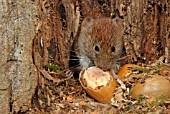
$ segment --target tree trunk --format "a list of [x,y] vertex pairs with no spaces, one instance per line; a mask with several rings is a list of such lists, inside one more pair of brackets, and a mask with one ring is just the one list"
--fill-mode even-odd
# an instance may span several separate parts
[[16,1],[1,0],[0,3],[0,44],[1,42],[0,49],[0,83],[0,113],[3,114],[16,113],[21,110],[22,111],[26,111],[31,105],[31,101],[32,97],[34,94],[37,83],[37,72],[36,68],[33,63],[32,56],[32,41],[34,37],[36,28],[35,22],[37,17],[37,3],[36,1],[32,1],[14,0]]
[[[39,27],[35,38],[34,39],[34,51],[33,49],[34,55],[34,60],[36,65],[40,68],[49,63],[57,64],[65,68],[69,68],[69,59],[70,55],[71,47],[73,43],[73,36],[74,38],[77,33],[79,24],[79,17],[80,15],[78,10],[74,9],[74,3],[76,3],[71,1],[73,0],[63,0],[59,2],[59,0],[52,0],[46,1],[40,0],[39,11],[39,18],[40,16],[39,23]],[[76,12],[73,11],[76,10]]]
[[[169,59],[169,57],[170,51],[169,53],[170,47],[169,48],[170,31],[170,27],[169,29],[170,21],[170,15],[169,17],[170,11],[170,2],[165,0],[160,1],[146,0],[141,0],[135,1],[137,0],[132,0],[128,2],[127,1],[123,1],[119,2],[119,10],[124,13],[121,14],[124,18],[124,25],[125,33],[124,37],[126,52],[128,56],[128,59],[130,62],[142,60],[142,62],[147,62],[145,63],[153,62],[157,59],[162,56],[163,56],[167,64]],[[122,8],[121,6],[123,6],[123,10]]]

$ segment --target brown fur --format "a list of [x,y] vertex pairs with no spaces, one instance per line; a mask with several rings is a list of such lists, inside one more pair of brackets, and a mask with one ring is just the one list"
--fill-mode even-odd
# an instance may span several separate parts
[[[77,53],[80,58],[80,64],[84,67],[86,68],[91,66],[93,64],[103,69],[104,70],[108,70],[113,68],[117,59],[119,58],[122,53],[123,45],[123,38],[122,40],[123,32],[123,28],[121,20],[117,18],[116,19],[112,19],[104,17],[95,19],[93,19],[90,17],[86,17],[82,22],[80,34],[78,40],[78,49]],[[99,53],[96,52],[94,48],[97,44],[100,48],[100,49]],[[113,45],[115,48],[115,52],[112,52],[111,48],[112,48]],[[88,59],[83,59],[86,58]]]

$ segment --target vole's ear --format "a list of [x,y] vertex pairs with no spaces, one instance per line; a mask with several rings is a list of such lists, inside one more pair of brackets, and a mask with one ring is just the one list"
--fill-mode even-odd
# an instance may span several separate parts
[[121,19],[117,17],[113,19],[113,26],[117,29],[114,29],[118,32],[123,34],[123,30],[124,31],[122,19]]
[[92,28],[94,21],[91,17],[88,17],[84,18],[84,19],[81,25],[81,29],[82,31],[86,31],[87,33],[91,33],[92,32]]

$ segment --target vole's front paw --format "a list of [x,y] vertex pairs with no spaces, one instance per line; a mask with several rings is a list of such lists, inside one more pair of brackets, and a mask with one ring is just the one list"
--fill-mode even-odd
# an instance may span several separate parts
[[73,77],[74,72],[69,69],[66,71],[66,76],[71,77]]

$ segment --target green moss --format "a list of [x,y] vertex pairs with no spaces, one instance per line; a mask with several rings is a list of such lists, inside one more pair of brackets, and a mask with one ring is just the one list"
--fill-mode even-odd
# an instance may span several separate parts
[[147,98],[141,95],[140,95],[138,99],[138,104],[144,107],[150,107],[161,106],[165,105],[165,101],[170,97],[167,96],[161,96],[157,98],[156,98],[153,100],[152,100],[149,102],[146,100]]
[[47,69],[51,71],[58,72],[59,71],[63,71],[65,69],[62,67],[58,66],[54,64],[49,63],[51,64],[46,64],[44,67]]
[[162,68],[162,64],[158,64],[157,67],[158,69]]

